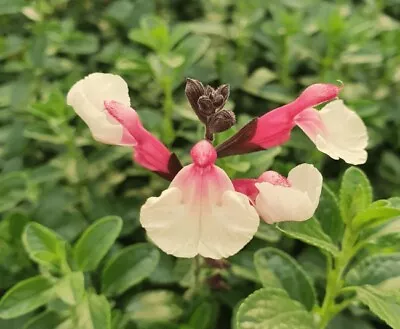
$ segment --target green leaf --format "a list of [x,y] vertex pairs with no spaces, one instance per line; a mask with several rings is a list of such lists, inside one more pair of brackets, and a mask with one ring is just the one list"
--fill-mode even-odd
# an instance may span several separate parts
[[102,276],[102,291],[107,295],[119,295],[121,294],[131,287],[139,283],[149,276],[155,269],[158,263],[160,255],[159,251],[153,245],[146,243],[141,243],[122,249],[105,265]]
[[230,88],[231,91],[236,89],[242,86],[247,75],[247,67],[243,63],[237,62],[231,59],[221,60],[219,67],[219,74],[221,81],[229,82]]
[[250,94],[258,96],[261,95],[266,84],[276,79],[276,74],[268,69],[266,68],[259,68],[252,73],[243,84],[243,90],[244,90]]
[[132,320],[140,324],[161,323],[167,323],[177,319],[183,314],[182,302],[179,296],[171,291],[163,290],[158,290],[156,291],[148,291],[134,296],[128,304],[126,308],[126,312],[130,318]]
[[284,290],[276,288],[263,288],[255,292],[246,298],[238,309],[237,318],[237,329],[284,329],[288,328],[305,329],[315,329],[316,327],[313,321],[312,315],[306,311],[304,307],[300,303],[289,298]]
[[368,286],[358,287],[356,289],[358,299],[363,303],[368,306],[372,313],[373,313],[388,324],[391,328],[396,329],[400,329],[400,308],[399,297],[395,296],[391,293],[384,292],[371,286],[366,285]]
[[[159,284],[170,284],[176,282],[177,280],[176,276],[174,274],[175,262],[175,258],[172,256],[164,253],[160,253],[160,257],[157,265],[155,269],[151,274],[149,278],[149,279],[152,283]],[[181,277],[178,278],[181,279]]]
[[82,299],[84,295],[85,290],[84,283],[84,277],[82,272],[72,272],[62,278],[62,280],[58,282],[55,288],[56,293],[61,300],[67,304],[71,305],[75,305],[79,303]]
[[39,223],[33,222],[26,225],[22,238],[25,249],[32,260],[42,265],[54,270],[61,270],[62,262],[66,262],[65,241],[54,232]]
[[[366,226],[371,225],[375,226],[381,224],[386,221],[400,215],[400,209],[388,206],[377,206],[374,202],[366,209],[358,213],[353,220],[352,224],[355,230],[362,228]],[[387,201],[385,200],[377,200],[380,201]]]
[[68,54],[77,55],[85,55],[92,54],[97,52],[99,48],[99,41],[98,37],[94,34],[84,33],[78,32],[80,31],[76,31],[68,36],[64,43],[60,45],[61,51],[62,51]]
[[23,327],[29,319],[30,317],[27,315],[13,319],[8,319],[6,320],[0,319],[0,328],[3,329],[19,329],[23,328]]
[[284,288],[292,299],[296,300],[302,303],[308,310],[312,309],[316,301],[316,296],[314,288],[310,279],[302,267],[294,259],[284,252],[277,249],[268,247],[268,248],[259,249],[254,255],[254,261],[257,272],[264,287],[272,287]]
[[343,233],[344,228],[344,224],[342,220],[339,206],[338,201],[335,195],[329,188],[325,183],[323,186],[321,195],[318,207],[316,211],[315,216],[320,223],[323,230],[334,242],[338,242],[341,238]]
[[15,211],[8,213],[8,215],[3,219],[9,222],[9,232],[11,237],[13,241],[20,243],[21,241],[22,235],[26,225],[29,221],[29,218],[26,213],[17,209]]
[[218,306],[217,302],[205,301],[196,307],[189,320],[188,323],[191,328],[202,329],[212,329],[216,328],[216,324],[218,313]]
[[343,314],[339,314],[330,322],[327,328],[328,329],[347,329],[351,328],[362,329],[376,329],[370,323],[365,320],[358,318],[354,316],[348,316]]
[[70,319],[65,320],[65,321],[58,325],[55,329],[80,329],[82,328],[77,328],[77,326],[73,319],[70,318]]
[[19,13],[26,4],[25,1],[21,0],[17,0],[12,2],[10,2],[6,0],[0,0],[0,15],[13,14]]
[[170,41],[170,33],[169,28],[165,20],[155,16],[145,16],[140,21],[140,28],[134,29],[130,31],[128,35],[130,39],[134,41],[142,44],[150,48],[154,51],[158,53],[166,53],[170,50],[171,46]]
[[387,200],[391,206],[395,208],[400,209],[400,197],[392,197]]
[[378,254],[372,255],[367,257],[357,264],[350,270],[346,276],[346,281],[347,285],[377,285],[384,281],[388,280],[395,277],[400,277],[400,253],[396,253],[394,254]]
[[254,251],[244,250],[239,253],[235,255],[230,258],[231,267],[230,269],[233,274],[238,277],[258,283],[260,282],[259,277],[255,268],[253,259],[254,257]]
[[276,227],[289,236],[293,238],[298,239],[306,243],[327,251],[334,255],[338,254],[338,248],[334,245],[332,241],[328,235],[324,233],[319,222],[314,218],[312,218],[304,222],[285,222],[281,223]]
[[77,313],[76,314],[77,329],[111,329],[111,309],[110,305],[105,296],[101,295],[97,295],[93,293],[89,293],[85,297],[83,301],[76,309]]
[[114,216],[109,216],[98,220],[89,227],[86,230],[79,239],[75,245],[73,250],[74,258],[81,271],[91,271],[96,269],[100,262],[107,253],[117,238],[122,228],[122,222],[121,218]]
[[48,279],[41,276],[37,276],[21,281],[9,290],[7,292],[2,298],[0,302],[0,317],[4,319],[14,318],[28,313],[48,303],[54,296],[53,284]]
[[346,170],[343,176],[340,191],[340,208],[342,215],[342,217],[347,224],[350,221],[360,212],[367,208],[372,202],[372,188],[368,179],[364,173],[359,169],[355,167],[351,167]]
[[263,221],[261,221],[255,236],[256,237],[265,241],[269,242],[274,243],[278,242],[281,238],[282,233],[278,230],[272,225],[268,224]]
[[186,68],[190,67],[198,61],[206,52],[209,47],[211,42],[210,38],[203,36],[195,35],[191,35],[182,40],[174,50],[174,52],[183,56],[186,58],[185,65]]
[[27,322],[23,328],[24,329],[53,329],[57,327],[62,321],[62,319],[60,315],[55,312],[51,311],[46,311],[34,317],[29,321]]
[[11,172],[7,174],[2,174],[0,178],[0,196],[1,194],[0,203],[0,213],[15,208],[17,204],[24,200],[26,197],[26,176],[21,172]]

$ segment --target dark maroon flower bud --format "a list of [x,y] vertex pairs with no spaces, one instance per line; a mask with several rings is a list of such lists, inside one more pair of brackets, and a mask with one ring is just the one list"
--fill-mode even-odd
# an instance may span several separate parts
[[201,114],[207,116],[207,117],[211,115],[215,112],[215,108],[212,102],[208,96],[204,95],[200,97],[198,101],[199,111],[200,109]]
[[209,131],[212,133],[217,133],[222,132],[232,127],[236,122],[235,114],[232,111],[224,109],[215,113],[208,118],[207,126]]
[[205,258],[205,261],[208,266],[213,268],[222,269],[226,269],[230,267],[231,266],[229,262],[227,260],[223,259],[217,259]]
[[229,290],[230,288],[230,287],[225,281],[221,274],[215,274],[207,279],[207,282],[211,289],[216,290]]
[[228,84],[224,84],[224,85],[219,86],[216,91],[218,95],[219,94],[222,95],[225,102],[229,98],[230,92],[230,86]]
[[225,84],[220,86],[216,89],[215,89],[208,85],[205,88],[200,81],[193,79],[187,78],[185,90],[186,95],[193,109],[202,123],[207,124],[207,119],[215,113],[222,109],[226,102],[229,96],[229,85]]
[[185,90],[186,96],[191,106],[200,120],[201,122],[206,123],[207,121],[207,115],[202,113],[198,102],[200,98],[204,95],[205,91],[203,84],[199,81],[194,79],[187,78]]

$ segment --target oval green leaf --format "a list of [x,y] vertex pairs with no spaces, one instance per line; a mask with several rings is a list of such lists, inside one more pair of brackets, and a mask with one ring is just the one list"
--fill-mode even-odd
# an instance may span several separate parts
[[391,207],[385,206],[380,207],[374,206],[374,202],[370,207],[358,213],[353,220],[352,224],[354,229],[357,230],[364,227],[369,226],[374,226],[374,227],[392,219],[400,215],[400,209]]
[[134,296],[128,304],[126,308],[126,312],[129,318],[139,324],[145,326],[154,323],[168,323],[179,318],[183,314],[182,301],[178,295],[171,291],[163,290],[157,290],[155,291],[148,291]]
[[10,289],[3,297],[0,302],[0,318],[7,319],[14,318],[30,312],[48,303],[53,298],[54,294],[53,284],[47,279],[41,276],[36,276],[20,282]]
[[314,217],[304,222],[285,222],[281,223],[276,227],[289,236],[293,238],[298,239],[306,243],[327,251],[334,255],[338,254],[338,248],[333,243],[329,236],[323,231],[320,223],[319,223]]
[[291,298],[301,302],[308,310],[312,309],[316,301],[316,295],[311,280],[301,266],[297,262],[297,261],[287,254],[275,248],[264,248],[257,251],[254,255],[254,263],[261,281],[264,287],[273,287],[284,288]]
[[75,245],[73,251],[74,258],[81,271],[91,271],[96,269],[100,262],[110,249],[120,233],[122,226],[122,219],[116,216],[108,216],[98,220],[86,229]]
[[190,328],[203,329],[211,329],[216,328],[216,324],[218,317],[218,304],[215,300],[214,302],[210,301],[205,301],[198,305],[190,317],[188,323]]
[[23,329],[53,329],[57,327],[58,325],[62,323],[62,319],[60,315],[55,312],[51,311],[47,311],[47,312],[42,313],[34,317],[26,323]]
[[85,290],[84,283],[84,276],[82,272],[71,272],[60,280],[55,287],[56,293],[61,300],[65,303],[69,305],[75,305],[79,303],[82,299],[84,295]]
[[340,208],[342,215],[342,217],[346,223],[350,221],[360,212],[368,207],[372,202],[372,188],[370,183],[368,179],[364,173],[359,169],[355,167],[351,167],[346,170],[343,176],[340,191]]
[[36,222],[32,222],[27,224],[22,235],[22,239],[24,247],[32,260],[42,265],[54,270],[59,270],[62,262],[66,261],[65,250],[65,241],[53,231],[42,225]]
[[388,324],[391,328],[396,329],[400,329],[400,305],[398,296],[394,296],[393,293],[388,293],[375,288],[371,286],[366,285],[366,286],[356,288],[357,296],[360,301],[364,304],[369,307],[370,311]]
[[360,285],[377,285],[385,281],[396,277],[400,277],[400,253],[393,254],[377,254],[369,256],[364,259],[353,267],[348,273],[346,277],[346,281],[347,285],[359,286]]
[[105,296],[101,295],[97,295],[93,293],[89,293],[84,299],[82,303],[76,308],[77,328],[94,329],[111,329],[111,307],[108,301]]
[[240,306],[236,317],[238,329],[285,329],[289,328],[304,329],[316,329],[316,325],[314,324],[312,315],[298,302],[290,299],[284,290],[277,288],[264,288],[255,292],[246,298]]
[[344,224],[341,215],[339,206],[338,201],[335,195],[329,188],[326,184],[324,184],[322,190],[318,207],[315,213],[316,218],[320,223],[323,230],[334,242],[338,242],[341,238],[343,233],[344,228]]
[[102,276],[102,291],[107,295],[117,295],[121,294],[131,287],[137,284],[149,276],[155,269],[158,263],[160,255],[159,251],[153,245],[146,243],[137,244],[123,249],[111,258],[104,268]]

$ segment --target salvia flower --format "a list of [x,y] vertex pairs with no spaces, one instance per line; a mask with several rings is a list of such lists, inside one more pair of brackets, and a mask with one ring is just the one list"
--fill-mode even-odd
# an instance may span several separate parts
[[[334,159],[341,158],[349,164],[363,164],[367,158],[366,148],[368,139],[366,127],[359,116],[344,105],[343,100],[335,100],[341,88],[330,84],[314,84],[305,89],[295,101],[271,111],[258,118],[253,119],[237,133],[217,147],[218,157],[254,152],[280,145],[289,140],[292,129],[297,125],[301,128],[316,145],[318,149]],[[313,106],[332,100],[333,101],[324,106],[321,111],[315,110]]]
[[[357,114],[345,106],[341,100],[337,99],[340,88],[329,84],[314,84],[305,89],[296,100],[251,121],[230,138],[215,148],[211,143],[214,134],[228,129],[236,123],[234,113],[224,108],[229,95],[229,85],[223,85],[215,89],[188,78],[185,92],[191,106],[206,129],[205,139],[198,142],[191,149],[192,164],[183,167],[177,157],[158,139],[144,128],[136,111],[131,108],[127,85],[121,77],[111,74],[93,73],[75,84],[68,93],[67,101],[88,126],[94,138],[102,143],[132,147],[134,152],[133,160],[143,167],[170,181],[170,186],[157,197],[150,197],[140,210],[140,221],[151,240],[165,252],[180,257],[194,257],[198,254],[211,259],[226,258],[236,253],[248,243],[257,231],[260,217],[269,224],[285,221],[303,221],[312,217],[318,205],[322,184],[322,176],[316,168],[309,164],[302,164],[292,169],[287,178],[274,171],[267,171],[257,178],[231,180],[225,172],[214,163],[218,157],[249,153],[280,145],[289,140],[291,131],[297,124],[315,144],[318,149],[335,159],[342,158],[348,163],[359,164],[366,161],[367,132],[365,126]],[[330,102],[319,111],[314,108],[318,104]]]

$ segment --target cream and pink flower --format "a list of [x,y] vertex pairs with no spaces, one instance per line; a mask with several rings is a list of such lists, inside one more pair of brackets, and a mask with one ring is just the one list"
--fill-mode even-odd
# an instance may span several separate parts
[[168,189],[162,192],[161,196],[149,198],[142,208],[140,214],[140,220],[151,240],[165,252],[180,257],[193,257],[199,254],[205,257],[217,259],[224,258],[235,254],[252,239],[257,230],[259,223],[258,214],[244,194],[237,192],[227,174],[214,164],[217,157],[214,147],[207,141],[203,140],[199,142],[192,148],[191,153],[193,164],[186,166],[175,176]]
[[[231,180],[224,170],[215,165],[216,158],[258,151],[283,144],[290,139],[290,133],[297,124],[315,144],[318,149],[334,159],[341,158],[349,163],[358,164],[366,161],[367,132],[365,126],[357,114],[346,107],[342,101],[337,99],[340,88],[330,84],[314,84],[304,90],[296,100],[251,121],[229,139],[215,148],[206,140],[199,141],[191,150],[192,164],[183,167],[177,157],[157,138],[144,128],[136,111],[131,108],[127,83],[120,77],[112,74],[94,73],[77,82],[68,93],[67,101],[89,127],[94,139],[102,143],[132,147],[134,162],[172,182],[170,186],[157,197],[150,197],[140,210],[140,221],[151,240],[165,252],[180,257],[193,257],[197,255],[217,259],[228,257],[236,253],[250,241],[256,232],[259,224],[259,216],[269,224],[285,221],[303,221],[312,217],[318,205],[322,184],[322,176],[316,168],[309,164],[301,164],[290,171],[287,179],[274,171],[267,171],[258,178]],[[221,115],[230,112],[222,109],[229,91],[226,86],[215,90],[191,79],[194,90],[188,96],[191,104],[206,123],[213,122],[216,126],[208,130],[208,134],[229,128],[234,122],[234,115]],[[315,110],[315,105],[329,102],[321,111]],[[196,100],[200,97],[204,102],[197,106]],[[212,100],[222,98],[221,102],[212,102]],[[229,119],[228,123],[222,122],[225,117]]]

